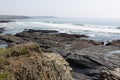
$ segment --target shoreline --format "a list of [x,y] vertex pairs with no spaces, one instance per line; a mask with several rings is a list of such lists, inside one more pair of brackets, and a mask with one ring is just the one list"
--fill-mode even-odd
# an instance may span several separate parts
[[[85,36],[80,39],[88,40],[89,42],[89,40],[99,42],[103,43],[102,44],[107,46],[108,45],[112,45],[112,42],[114,45],[115,42],[119,42],[120,40],[120,39],[117,39],[113,40],[115,39],[111,40],[113,39],[103,40],[104,41],[93,39],[95,38],[91,39],[93,38],[89,36],[84,34],[72,34],[66,33],[62,33],[56,30],[40,30],[30,29],[26,29],[26,28],[21,32],[19,32],[15,34],[11,34],[12,35],[15,35],[21,33],[25,31],[29,31],[28,30],[31,32],[34,31],[32,32],[36,31],[35,32],[39,31],[44,33],[47,34],[47,33],[50,34],[62,34],[75,35],[79,35],[83,36],[81,35]],[[7,27],[2,27],[1,26],[0,31],[1,36],[3,36],[7,34],[9,34],[11,33],[2,34],[6,31],[5,28]],[[15,22],[10,20],[9,22],[9,20],[5,20],[5,22],[4,21],[3,19],[1,23],[4,23]]]
[[7,19],[0,19],[0,23],[4,23],[15,22],[15,21]]
[[52,30],[36,30],[31,29],[18,33],[15,35],[8,34],[0,36],[0,44],[8,44],[8,46],[14,46],[18,44],[30,42],[34,42],[38,43],[41,48],[43,52],[51,52],[59,54],[69,63],[73,70],[72,74],[74,79],[82,80],[83,79],[87,79],[92,80],[101,78],[102,74],[101,73],[102,70],[110,70],[115,68],[119,68],[120,67],[119,62],[120,64],[120,60],[114,60],[114,58],[110,58],[115,56],[117,55],[111,56],[110,56],[109,60],[106,60],[104,57],[106,53],[116,50],[120,50],[120,40],[110,42],[108,45],[104,45],[104,43],[102,42],[98,42],[96,41],[83,39],[83,38],[87,38],[89,36],[83,35],[72,34],[62,33],[58,33],[58,31]]

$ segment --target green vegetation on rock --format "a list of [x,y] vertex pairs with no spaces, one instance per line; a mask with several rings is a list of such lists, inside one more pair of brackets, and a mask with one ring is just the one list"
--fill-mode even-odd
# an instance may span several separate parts
[[0,55],[5,53],[5,49],[4,48],[0,48]]
[[0,80],[72,80],[71,71],[72,70],[69,66],[69,65],[62,56],[59,55],[54,53],[49,54],[42,52],[38,44],[30,42],[31,43],[24,44],[20,44],[13,47],[12,47],[5,49],[1,49],[0,62]]
[[10,76],[10,73],[4,72],[5,73],[0,73],[0,80],[9,80]]
[[4,65],[8,65],[8,63],[5,59],[0,57],[0,67],[1,69]]
[[4,50],[1,49],[1,51],[4,51],[0,53],[4,54],[3,53],[5,54],[3,55],[9,56],[7,57],[14,56],[18,56],[28,54],[31,52],[29,51],[38,51],[39,52],[40,51],[39,47],[40,46],[35,43],[31,43],[24,45],[24,44],[17,46],[8,48]]

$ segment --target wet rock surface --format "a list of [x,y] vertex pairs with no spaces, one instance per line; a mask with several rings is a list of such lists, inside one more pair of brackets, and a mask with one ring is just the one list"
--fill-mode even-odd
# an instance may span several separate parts
[[120,47],[120,40],[114,40],[116,41],[112,41],[111,44],[112,45]]
[[8,43],[13,43],[11,42],[18,44],[24,42],[21,38],[15,36],[10,34],[7,34],[3,36],[0,36],[0,39]]
[[[120,67],[120,61],[113,58],[111,58],[115,56],[112,56],[109,59],[109,56],[108,56],[111,51],[120,50],[120,40],[111,42],[109,45],[104,45],[103,42],[99,42],[91,40],[83,39],[89,37],[85,35],[68,34],[64,33],[60,33],[56,31],[52,30],[51,31],[47,30],[33,30],[31,29],[26,31],[19,33],[18,33],[15,35],[5,35],[0,37],[0,43],[8,43],[9,46],[12,46],[17,44],[29,42],[29,41],[36,42],[38,43],[42,50],[42,51],[47,52],[52,52],[57,53],[63,56],[70,65],[71,66],[73,70],[72,75],[73,73],[73,78],[76,80],[106,80],[104,79],[102,71],[105,70],[113,70]],[[119,56],[117,57],[118,59],[120,54],[116,54]],[[46,54],[49,55],[51,54]],[[108,78],[107,80],[109,80]]]
[[0,20],[0,23],[4,23],[15,22],[13,20]]
[[3,33],[5,30],[5,28],[0,28],[0,33]]

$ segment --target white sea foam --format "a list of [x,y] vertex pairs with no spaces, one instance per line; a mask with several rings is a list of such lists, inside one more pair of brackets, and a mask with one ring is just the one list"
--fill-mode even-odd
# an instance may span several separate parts
[[109,52],[105,55],[105,59],[112,58],[116,59],[120,59],[120,50],[116,50]]
[[[9,29],[15,29],[15,31],[17,27],[17,29],[21,28],[20,29],[24,28],[25,30],[25,28],[30,29],[37,29],[35,28],[40,29],[48,29],[48,30],[52,29],[57,30],[61,32],[72,33],[73,32],[77,33],[85,31],[84,32],[84,33],[87,32],[100,32],[104,34],[105,33],[112,33],[112,34],[116,33],[120,33],[120,29],[116,29],[118,28],[115,26],[109,26],[95,25],[87,25],[89,24],[85,25],[87,24],[81,25],[68,24],[66,23],[67,24],[63,23],[65,24],[53,23],[39,22],[11,22],[13,23],[8,23],[4,25],[1,26],[3,27],[7,27]],[[93,36],[95,34],[89,34]]]
[[101,40],[99,41],[104,40],[102,41],[111,39],[113,40],[120,39],[120,29],[117,29],[117,26],[109,26],[97,25],[85,24],[79,25],[75,25],[71,23],[60,23],[44,22],[36,22],[31,21],[27,22],[14,22],[3,24],[0,25],[0,27],[7,27],[4,29],[6,29],[3,34],[10,34],[8,33],[15,34],[21,32],[25,29],[30,29],[45,30],[56,30],[62,33],[77,34],[84,34],[90,36],[90,39],[96,40],[100,40],[99,39]]
[[114,28],[116,27],[102,26],[88,25],[81,26],[79,25],[67,24],[63,24],[51,23],[37,22],[31,22],[32,24],[43,25],[44,25],[57,28],[69,29],[73,30],[77,30],[78,32],[78,30],[91,31],[98,32],[111,33],[120,33],[120,29]]

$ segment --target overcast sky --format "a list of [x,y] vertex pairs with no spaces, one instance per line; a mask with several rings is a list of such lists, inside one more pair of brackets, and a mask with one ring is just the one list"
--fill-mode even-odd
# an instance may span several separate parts
[[6,14],[9,15],[20,15],[37,16],[52,16],[65,17],[82,18],[120,18],[120,0],[0,0],[0,15]]

